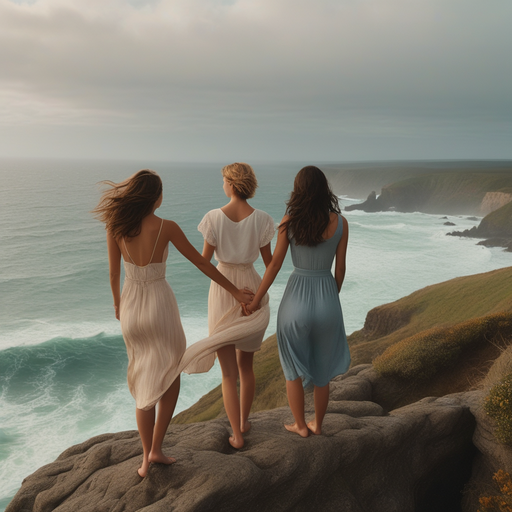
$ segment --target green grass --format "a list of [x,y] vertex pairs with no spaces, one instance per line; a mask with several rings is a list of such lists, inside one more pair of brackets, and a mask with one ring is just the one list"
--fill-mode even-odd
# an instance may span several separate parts
[[504,338],[512,338],[512,313],[508,312],[490,315],[465,321],[449,327],[435,327],[406,338],[387,348],[385,352],[376,358],[373,363],[375,368],[381,375],[415,383],[423,382],[431,379],[446,368],[455,365],[462,353],[473,348],[477,345],[484,345],[490,343],[497,343]]
[[[512,266],[485,273],[462,277],[426,287],[392,303],[377,307],[368,313],[364,328],[351,334],[348,339],[351,350],[353,364],[369,363],[388,347],[404,339],[426,330],[436,327],[445,327],[472,319],[504,311],[512,311]],[[373,329],[373,318],[386,317],[401,319],[393,330],[393,323],[383,332]],[[409,320],[404,323],[403,317]]]

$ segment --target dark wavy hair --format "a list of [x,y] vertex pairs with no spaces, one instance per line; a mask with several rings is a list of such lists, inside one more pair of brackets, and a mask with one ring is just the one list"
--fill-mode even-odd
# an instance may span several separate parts
[[286,213],[290,218],[279,227],[284,228],[288,231],[288,236],[293,238],[296,245],[308,246],[313,247],[324,241],[323,235],[330,221],[330,212],[341,214],[337,196],[333,193],[323,172],[315,166],[308,166],[301,169],[295,178],[293,191],[287,204]]
[[153,211],[154,206],[162,193],[162,182],[158,174],[151,170],[145,169],[138,172],[123,182],[117,183],[110,181],[100,182],[110,188],[104,191],[98,204],[92,212],[96,218],[105,223],[106,230],[116,239],[123,237],[132,238],[140,234],[142,220]]

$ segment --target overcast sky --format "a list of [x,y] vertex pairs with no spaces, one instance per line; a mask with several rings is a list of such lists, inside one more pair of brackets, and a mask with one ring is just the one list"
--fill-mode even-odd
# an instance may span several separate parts
[[206,161],[217,160],[277,160],[344,161],[389,159],[512,158],[512,0],[503,0],[0,0],[0,157],[83,157]]

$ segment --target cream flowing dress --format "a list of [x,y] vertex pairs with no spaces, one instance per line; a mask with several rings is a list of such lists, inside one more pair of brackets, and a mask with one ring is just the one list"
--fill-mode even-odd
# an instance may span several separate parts
[[[218,262],[217,269],[224,275],[238,288],[246,287],[255,292],[261,282],[261,278],[252,265],[260,255],[260,248],[271,242],[275,232],[274,220],[266,212],[256,209],[247,217],[237,223],[228,218],[221,209],[215,209],[205,215],[198,227],[204,238],[211,246],[215,247],[215,258]],[[215,353],[221,347],[233,344],[239,349],[248,352],[254,352],[260,349],[264,334],[269,322],[270,314],[267,293],[261,302],[261,308],[249,316],[243,316],[240,304],[226,291],[216,283],[211,281],[208,303],[208,316],[209,336],[187,348],[183,358],[186,373],[200,373],[208,371],[214,365]]]
[[[269,322],[268,294],[262,299],[260,309],[249,316],[243,316],[240,304],[220,286],[212,281],[209,296],[209,336],[193,344],[186,350],[186,341],[175,296],[166,278],[166,262],[169,247],[165,248],[162,263],[152,263],[153,258],[163,224],[163,219],[149,264],[142,266],[136,265],[131,257],[125,244],[125,249],[131,261],[124,261],[125,275],[120,304],[120,316],[121,328],[129,359],[127,377],[129,389],[139,409],[148,410],[156,404],[182,371],[190,374],[208,372],[214,364],[216,351],[223,346],[235,344],[237,348],[249,352],[254,352],[260,349],[264,334]],[[259,249],[272,241],[275,229],[272,217],[261,210],[256,210],[248,217],[237,223],[231,220],[219,209],[210,211],[203,219],[198,228],[210,245],[215,246],[215,257],[219,263],[217,269],[239,288],[247,287],[256,292],[261,280],[253,265],[259,255]]]
[[168,253],[168,245],[164,251],[162,263],[152,262],[163,224],[163,219],[151,258],[147,265],[139,266],[134,263],[123,240],[125,249],[131,261],[124,261],[125,275],[120,304],[120,322],[129,360],[127,376],[129,389],[136,402],[136,408],[148,410],[156,404],[181,372],[180,363],[186,347],[186,340],[179,314],[178,306],[174,293],[166,279],[166,261]]

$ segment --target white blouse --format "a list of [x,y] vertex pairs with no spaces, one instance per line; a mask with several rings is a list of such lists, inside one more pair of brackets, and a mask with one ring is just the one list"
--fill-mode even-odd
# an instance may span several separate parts
[[253,263],[259,256],[260,248],[268,244],[273,238],[275,231],[273,218],[264,211],[256,209],[246,218],[238,222],[231,221],[221,209],[215,209],[208,212],[199,224],[198,229],[209,244],[215,248],[215,259],[220,262],[239,264]]

